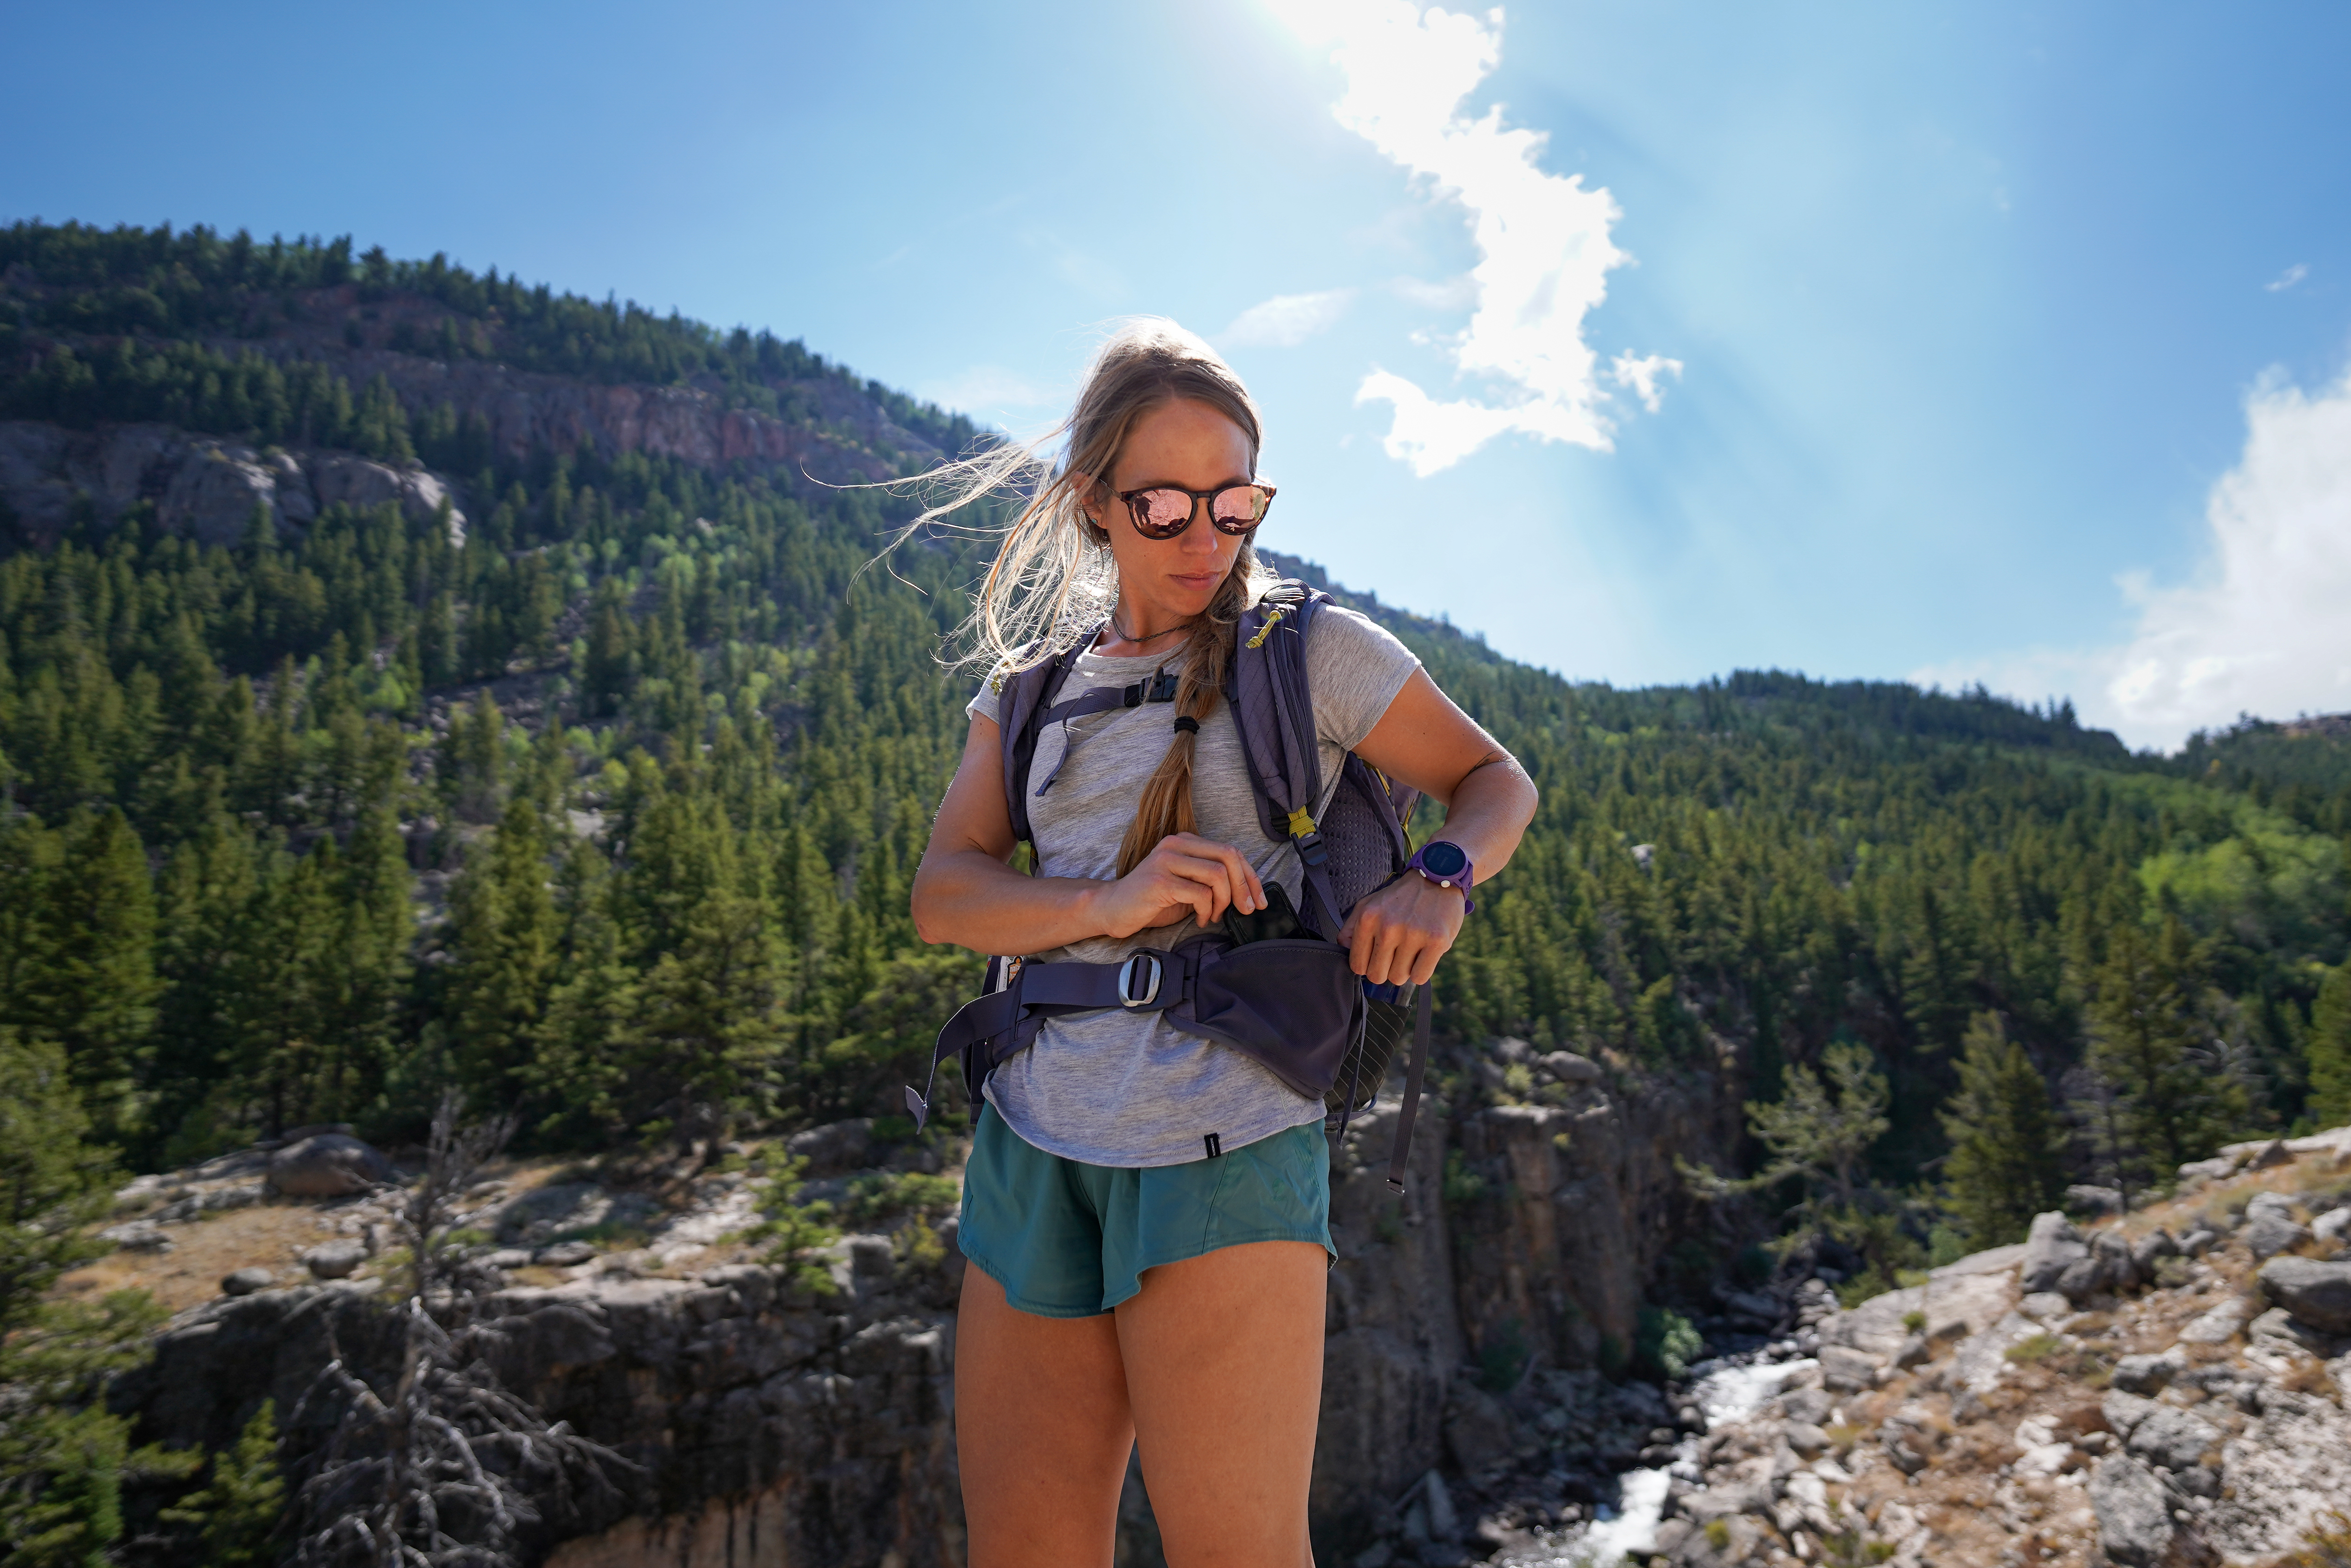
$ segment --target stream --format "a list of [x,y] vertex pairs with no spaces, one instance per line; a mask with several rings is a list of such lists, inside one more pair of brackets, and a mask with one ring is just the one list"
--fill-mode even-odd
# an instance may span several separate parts
[[[1697,1449],[1703,1434],[1691,1434],[1677,1443],[1670,1465],[1624,1471],[1619,1477],[1620,1497],[1614,1509],[1603,1505],[1593,1523],[1562,1535],[1539,1557],[1519,1556],[1513,1560],[1531,1568],[1614,1568],[1627,1552],[1645,1552],[1654,1545],[1670,1480],[1677,1474],[1693,1481],[1698,1475]],[[1780,1392],[1795,1374],[1817,1364],[1810,1358],[1771,1362],[1747,1356],[1708,1361],[1693,1368],[1687,1398],[1698,1406],[1708,1430],[1744,1418]]]

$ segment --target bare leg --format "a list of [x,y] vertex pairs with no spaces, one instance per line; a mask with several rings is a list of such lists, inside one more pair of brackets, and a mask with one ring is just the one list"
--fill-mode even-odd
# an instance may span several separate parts
[[1117,1331],[1148,1494],[1173,1568],[1311,1568],[1306,1513],[1322,1370],[1326,1254],[1311,1242],[1270,1241],[1230,1247],[1145,1271],[1142,1291],[1116,1310]]
[[958,1312],[955,1360],[956,1441],[972,1568],[1107,1568],[1113,1557],[1117,1505],[1134,1435],[1115,1322],[1111,1315],[1063,1320],[1023,1312],[1008,1304],[999,1284],[976,1267],[966,1270]]

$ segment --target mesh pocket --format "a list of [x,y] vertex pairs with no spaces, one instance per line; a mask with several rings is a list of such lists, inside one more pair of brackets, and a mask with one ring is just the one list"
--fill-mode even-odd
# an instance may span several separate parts
[[1328,1111],[1334,1114],[1354,1114],[1371,1108],[1395,1057],[1409,1036],[1413,1024],[1411,1006],[1366,998],[1366,1019],[1362,1035],[1350,1048],[1324,1100]]

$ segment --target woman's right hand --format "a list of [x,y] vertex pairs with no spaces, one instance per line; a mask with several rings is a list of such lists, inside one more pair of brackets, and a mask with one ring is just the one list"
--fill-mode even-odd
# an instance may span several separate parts
[[1102,885],[1096,897],[1103,935],[1118,939],[1140,930],[1175,925],[1188,915],[1204,927],[1213,925],[1232,905],[1248,914],[1267,907],[1267,897],[1259,875],[1236,848],[1190,833],[1176,833],[1164,838],[1142,862],[1122,878]]

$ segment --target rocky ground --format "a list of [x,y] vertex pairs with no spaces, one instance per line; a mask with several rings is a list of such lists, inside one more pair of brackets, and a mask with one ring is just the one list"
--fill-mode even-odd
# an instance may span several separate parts
[[[1750,1416],[1708,1432],[1673,1478],[1651,1558],[1681,1568],[1884,1562],[1925,1565],[2267,1564],[2296,1546],[2325,1509],[2351,1504],[2351,1131],[2286,1144],[2241,1145],[2187,1173],[2181,1197],[2080,1228],[2053,1213],[2036,1222],[2031,1240],[1937,1270],[1927,1281],[1821,1319],[1817,1356],[1789,1359],[1784,1389]],[[1536,1546],[1522,1561],[1560,1561]]]

